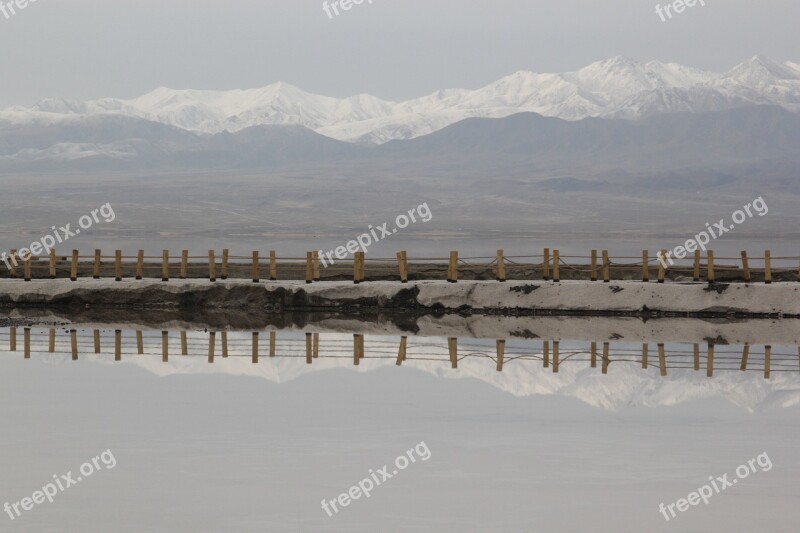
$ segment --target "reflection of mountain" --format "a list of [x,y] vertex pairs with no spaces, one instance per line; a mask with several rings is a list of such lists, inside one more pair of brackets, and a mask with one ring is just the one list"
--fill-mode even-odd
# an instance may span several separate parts
[[[615,347],[611,351],[608,373],[603,376],[599,344],[597,368],[590,368],[586,343],[562,343],[559,373],[543,367],[541,345],[532,341],[509,341],[502,373],[496,371],[494,342],[460,339],[458,369],[452,369],[446,339],[409,337],[406,361],[400,370],[396,366],[398,337],[366,336],[364,359],[354,366],[352,334],[324,333],[320,339],[320,356],[307,365],[305,334],[282,332],[277,339],[277,358],[267,358],[267,340],[262,335],[259,364],[251,362],[251,333],[228,332],[229,358],[221,358],[219,335],[216,342],[214,364],[207,362],[208,335],[201,332],[188,332],[189,357],[180,356],[180,346],[176,333],[171,333],[169,361],[162,363],[160,332],[146,332],[144,339],[144,355],[137,355],[132,331],[125,331],[121,363],[113,362],[113,332],[103,332],[103,356],[91,355],[91,331],[82,331],[79,341],[81,354],[77,363],[68,361],[68,338],[58,339],[58,354],[48,354],[46,337],[34,335],[33,358],[61,364],[80,364],[84,362],[134,365],[161,377],[188,374],[220,374],[255,377],[282,384],[313,372],[329,370],[367,372],[383,372],[417,370],[445,379],[474,378],[515,396],[556,395],[578,399],[593,406],[614,411],[627,406],[666,407],[702,399],[721,398],[750,412],[772,407],[790,407],[800,404],[800,367],[793,348],[780,350],[775,346],[771,364],[772,372],[769,381],[763,377],[763,350],[752,348],[747,372],[739,372],[738,347],[717,347],[714,378],[707,378],[704,349],[700,373],[692,369],[692,356],[685,353],[686,347],[668,345],[667,377],[660,377],[656,347],[650,344],[649,369],[641,370],[640,355],[634,350]],[[5,352],[6,357],[20,354]]]

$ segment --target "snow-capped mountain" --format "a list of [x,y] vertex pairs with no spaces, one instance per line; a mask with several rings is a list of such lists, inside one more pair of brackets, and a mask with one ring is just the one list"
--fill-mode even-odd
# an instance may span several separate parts
[[800,111],[800,64],[791,62],[779,63],[763,56],[756,56],[723,74],[707,72],[673,63],[649,62],[643,63],[620,57],[597,62],[574,72],[551,74],[520,71],[477,90],[450,89],[402,102],[394,102],[363,94],[341,99],[308,93],[284,82],[257,89],[223,91],[157,89],[140,97],[129,100],[107,98],[84,102],[55,99],[44,100],[31,107],[13,107],[0,112],[0,126],[52,125],[61,121],[96,115],[119,115],[143,119],[203,134],[239,131],[249,127],[267,125],[300,125],[332,138],[352,142],[381,144],[391,140],[413,138],[428,134],[468,118],[500,118],[526,111],[569,120],[597,117],[635,119],[665,113],[718,111],[753,105],[777,105],[794,112]]

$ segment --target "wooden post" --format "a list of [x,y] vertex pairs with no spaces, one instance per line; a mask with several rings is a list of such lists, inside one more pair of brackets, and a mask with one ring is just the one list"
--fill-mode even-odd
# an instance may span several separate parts
[[209,332],[208,358],[208,363],[213,363],[215,355],[215,342],[216,332],[211,331],[213,332]]
[[603,272],[603,281],[607,283],[610,282],[610,264],[609,255],[607,250],[602,250]]
[[169,250],[162,250],[162,281],[165,282],[169,280]]
[[29,254],[25,260],[24,263],[23,268],[24,274],[23,272],[24,281],[26,282],[30,282],[31,280],[31,255]]
[[319,350],[320,338],[319,333],[314,333],[312,337],[313,337],[313,358],[318,358],[319,356]]
[[405,251],[398,251],[397,254],[398,265],[400,276],[401,283],[407,283],[408,281],[407,260]]
[[277,274],[277,263],[276,254],[275,250],[270,250],[270,280],[275,281],[278,279]]
[[549,368],[550,366],[549,343],[550,342],[546,340],[544,341],[543,342],[543,367],[545,368]]
[[642,282],[649,282],[649,250],[643,250],[642,255]]
[[712,250],[707,250],[707,280],[710,284],[715,282],[714,259],[714,255]]
[[649,353],[649,346],[646,342],[642,346],[642,367],[643,369],[647,369],[649,365],[648,357]]
[[458,251],[451,251],[450,254],[448,273],[448,277],[447,281],[451,283],[457,283],[458,279]]
[[162,330],[162,362],[168,362],[169,356],[169,348],[168,331]]
[[405,361],[406,357],[407,343],[407,336],[401,336],[399,348],[396,363],[397,366],[401,366],[403,361]]
[[306,273],[305,280],[307,284],[311,284],[313,281],[313,252],[307,252],[306,263]]
[[707,377],[713,377],[714,353],[714,343],[708,343],[707,362]]
[[591,368],[596,368],[597,364],[597,343],[595,342],[591,342],[590,355],[590,360]]
[[502,372],[504,362],[505,340],[496,340],[497,359],[497,363],[496,368],[497,372]]
[[666,255],[667,251],[663,249],[660,250],[659,259],[658,283],[665,283],[666,263]]
[[312,253],[313,273],[313,280],[316,282],[320,281],[320,268],[319,251],[315,251]]
[[71,263],[70,276],[71,281],[77,281],[78,273],[78,266],[79,254],[78,250],[73,250],[72,253]]
[[185,331],[181,331],[180,333],[181,351],[181,355],[184,356],[188,356],[188,351],[187,332]]
[[[305,337],[306,343],[306,364],[312,364],[312,333],[306,333]],[[355,353],[356,360],[359,357],[357,349],[357,343],[354,343]]]
[[94,333],[94,353],[96,354],[100,354],[101,352],[100,335],[100,330],[96,329],[95,329],[93,333]]
[[115,279],[117,282],[121,281],[123,276],[122,273],[122,254],[121,250],[115,250]]
[[215,254],[214,250],[209,250],[208,255],[209,259],[208,263],[209,269],[209,278],[210,282],[216,282],[216,267]]
[[767,345],[765,347],[764,378],[766,379],[770,379],[771,365],[771,345]]
[[[31,328],[27,327],[24,330],[24,359],[30,359],[31,353],[31,346],[30,342],[31,336]],[[73,342],[73,353],[76,349]]]
[[252,332],[252,364],[258,364],[259,360],[259,332]]
[[772,284],[771,258],[771,253],[770,249],[765,251],[764,268],[764,276],[765,284]]
[[700,368],[700,359],[699,344],[697,343],[696,342],[693,346],[694,366],[694,370],[699,372]]
[[50,328],[49,333],[49,341],[48,350],[51,354],[55,352],[55,345],[56,331],[54,328]]
[[16,278],[17,276],[17,249],[10,249],[9,251],[11,264],[10,271],[10,278]]
[[366,271],[365,252],[360,252],[359,267],[359,281],[364,283],[366,275]]
[[78,358],[77,332],[75,329],[70,330],[71,344],[72,360],[77,360]]
[[505,282],[506,280],[505,268],[504,255],[504,249],[498,249],[497,252],[496,280],[500,282]]
[[560,253],[558,249],[553,249],[553,282],[560,282]]
[[597,281],[597,250],[593,249],[591,252],[591,271],[590,276],[591,281]]
[[9,350],[12,351],[16,351],[17,347],[16,344],[16,338],[17,328],[13,326],[9,328]]
[[602,368],[602,374],[608,374],[608,369],[610,362],[609,351],[610,353],[610,343],[605,341],[603,345]]
[[743,348],[742,356],[741,360],[740,371],[745,371],[747,370],[747,366],[749,353],[749,344],[745,344]]
[[227,330],[223,330],[221,333],[222,355],[223,359],[228,357],[228,355]]
[[270,335],[269,356],[271,357],[275,357],[276,355],[276,332],[274,331],[270,331]]
[[364,335],[354,334],[354,365],[359,365],[360,360],[364,358]]
[[56,279],[56,251],[53,249],[51,249],[49,255],[49,275],[51,279]]
[[144,250],[139,249],[137,253],[137,260],[135,276],[135,280],[143,280],[144,258]]
[[143,339],[143,334],[141,330],[137,330],[136,333],[137,350],[137,354],[142,355],[144,354]]
[[450,357],[451,364],[451,368],[457,369],[458,365],[458,357],[457,338],[451,336],[448,340],[448,346]]
[[122,346],[121,335],[122,334],[121,330],[115,330],[115,361],[121,361],[121,344]]
[[694,251],[693,274],[693,281],[700,281],[700,250],[698,249]]
[[93,279],[100,279],[101,269],[101,249],[95,249],[94,261],[93,274]]
[[665,346],[662,342],[658,344],[659,361],[660,375],[664,378],[667,374],[666,357],[665,350]]
[[742,264],[743,270],[743,277],[745,283],[751,283],[751,277],[749,265],[749,262],[746,251],[741,251]]
[[251,276],[253,283],[259,283],[260,279],[259,266],[259,251],[252,251],[252,261]]
[[550,248],[544,248],[543,253],[543,280],[550,280]]
[[187,279],[188,271],[188,250],[182,250],[181,260],[180,273],[180,279]]
[[[559,369],[559,347],[560,341],[553,341],[553,373],[558,373]],[[554,257],[555,259],[555,254]]]
[[221,275],[221,279],[224,280],[228,279],[229,261],[229,250],[224,248],[222,252]]

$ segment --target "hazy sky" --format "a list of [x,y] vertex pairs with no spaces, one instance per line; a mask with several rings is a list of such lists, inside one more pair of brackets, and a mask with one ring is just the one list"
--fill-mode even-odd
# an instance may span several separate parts
[[478,87],[517,70],[558,71],[571,70],[614,55],[678,62],[721,71],[759,52],[780,60],[800,61],[800,3],[794,0],[706,0],[706,7],[698,5],[663,23],[654,8],[667,0],[372,0],[329,20],[318,0],[39,0],[7,19],[0,12],[0,75],[3,79],[0,105],[29,104],[48,96],[84,99],[107,96],[132,97],[157,87],[222,89],[256,87],[283,80],[310,91],[340,97],[365,91],[385,98],[403,99],[450,87]]

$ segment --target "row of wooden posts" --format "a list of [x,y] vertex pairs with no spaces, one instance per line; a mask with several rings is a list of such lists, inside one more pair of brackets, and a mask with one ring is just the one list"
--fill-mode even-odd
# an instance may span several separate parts
[[[312,360],[318,358],[320,344],[319,333],[305,333],[306,349],[306,363],[311,364]],[[354,334],[353,353],[355,366],[365,357],[364,334]],[[452,369],[458,369],[458,339],[451,336],[448,340],[448,349]],[[506,340],[496,340],[496,371],[503,372]],[[712,377],[714,370],[714,343],[707,343],[706,372],[708,377]],[[660,373],[661,377],[667,375],[665,344],[659,342],[657,346]],[[604,342],[602,347],[601,366],[603,374],[607,374],[610,363],[610,342]],[[560,362],[560,341],[552,341],[552,371],[558,374]],[[407,352],[407,336],[401,336],[396,363],[399,367],[406,360]],[[764,379],[771,379],[771,346],[766,344],[764,355]],[[208,362],[213,364],[216,353],[216,331],[209,333]],[[259,363],[259,332],[252,332],[252,363]],[[550,341],[543,341],[542,365],[546,368],[551,367]],[[24,329],[24,357],[29,360],[31,352],[31,327]],[[167,363],[169,356],[169,346],[168,331],[162,331],[162,360]],[[115,330],[115,361],[121,361],[122,330]],[[77,330],[71,329],[70,334],[72,360],[78,360]],[[642,345],[641,365],[644,370],[649,367],[649,343]],[[747,371],[750,344],[745,344],[742,353],[740,371]],[[590,366],[596,369],[598,357],[597,342],[592,342],[590,350]],[[269,357],[276,357],[276,332],[271,330],[269,338]],[[694,343],[694,371],[700,371],[700,344]],[[144,355],[143,331],[136,331],[137,354]],[[180,331],[182,357],[188,355],[187,331]],[[55,353],[56,330],[51,328],[49,332],[48,352]],[[222,358],[228,358],[227,331],[221,331]],[[10,327],[10,351],[17,351],[16,327]],[[94,330],[94,354],[101,354],[100,337],[100,330]]]
[[[561,281],[561,259],[559,250],[543,249],[543,280]],[[598,250],[591,250],[590,279],[596,282],[600,271],[604,282],[610,282],[611,261],[607,250],[602,250],[602,263],[598,269]],[[305,282],[310,283],[320,280],[320,263],[319,252],[307,252]],[[365,252],[355,252],[353,263],[353,279],[356,284],[365,281]],[[447,275],[447,282],[457,283],[459,278],[459,256],[457,251],[450,251]],[[399,251],[396,258],[401,283],[408,283],[408,260],[406,251]],[[495,265],[496,280],[506,282],[506,260],[503,250],[498,250]],[[215,250],[208,250],[208,277],[213,283],[217,278],[217,259]],[[714,251],[708,250],[706,254],[706,281],[715,282]],[[256,283],[260,281],[260,256],[258,251],[252,251],[251,278]],[[170,278],[170,250],[163,250],[161,280],[167,282]],[[278,269],[276,251],[269,251],[269,278],[272,282],[278,279]],[[70,279],[75,282],[78,278],[79,251],[73,249],[70,264]],[[771,252],[767,249],[764,256],[764,281],[768,284],[772,282]],[[645,250],[642,254],[642,281],[650,281],[650,265],[649,252]],[[181,256],[179,279],[186,279],[189,265],[189,250],[183,250]],[[227,279],[229,270],[229,253],[227,249],[222,250],[220,276],[222,280]],[[123,279],[122,262],[123,258],[121,250],[116,250],[114,260],[116,282]],[[742,250],[741,255],[743,278],[748,284],[751,280],[748,254]],[[93,279],[101,278],[101,250],[94,250]],[[699,282],[701,275],[701,254],[697,249],[694,254],[693,279]],[[144,250],[138,250],[135,279],[142,280],[144,267]],[[57,259],[55,250],[51,250],[49,257],[49,278],[55,278]],[[31,256],[23,263],[24,281],[31,281]],[[665,282],[666,268],[662,262],[658,261],[658,283]],[[11,277],[17,277],[17,266],[14,262],[11,269]],[[661,250],[660,258],[665,256],[667,250]],[[17,252],[11,249],[12,256]]]

